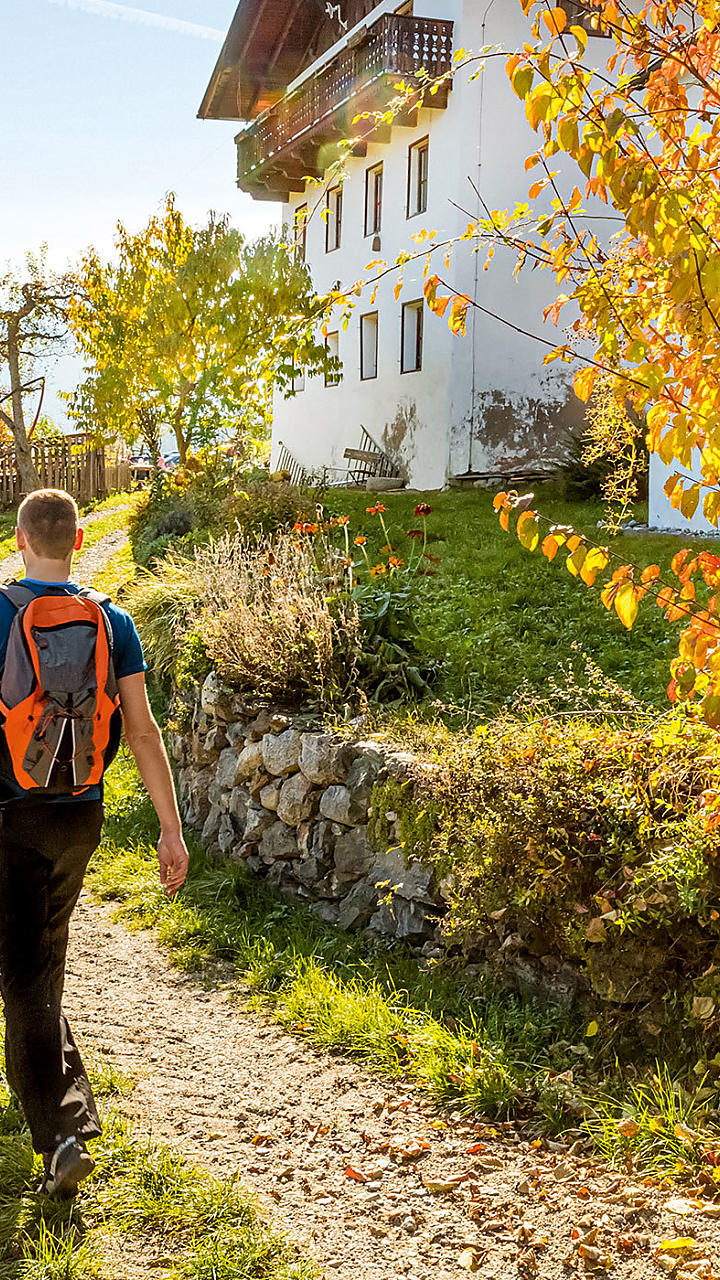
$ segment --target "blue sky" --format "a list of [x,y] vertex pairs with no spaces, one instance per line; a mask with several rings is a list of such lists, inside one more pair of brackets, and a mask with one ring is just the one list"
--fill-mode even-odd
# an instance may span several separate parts
[[[0,25],[4,51],[0,83],[0,263],[21,260],[25,249],[35,249],[47,241],[51,264],[60,267],[73,260],[91,243],[106,255],[111,250],[113,229],[119,217],[131,227],[140,227],[173,189],[187,219],[200,222],[211,208],[229,214],[240,229],[252,237],[279,220],[280,206],[255,203],[235,186],[233,137],[238,128],[230,123],[198,122],[196,114],[223,38],[234,11],[237,0],[136,0],[132,6],[101,0],[0,0]],[[184,23],[198,25],[198,30],[173,28]],[[154,15],[145,20],[139,10]]]

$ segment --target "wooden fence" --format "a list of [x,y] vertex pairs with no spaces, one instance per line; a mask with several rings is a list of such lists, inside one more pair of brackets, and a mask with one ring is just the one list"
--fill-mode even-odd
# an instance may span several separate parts
[[[72,435],[61,441],[41,442],[32,446],[33,457],[42,487],[65,489],[82,505],[103,498],[116,489],[130,488],[129,466],[123,462],[106,465],[105,450],[85,435]],[[24,495],[21,490],[14,449],[10,447],[0,448],[0,507],[11,507],[18,504]]]

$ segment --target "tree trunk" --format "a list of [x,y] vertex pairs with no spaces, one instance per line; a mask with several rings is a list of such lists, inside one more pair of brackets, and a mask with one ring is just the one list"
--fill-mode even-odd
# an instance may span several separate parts
[[180,403],[173,417],[173,427],[180,459],[180,465],[184,466],[187,459],[187,443],[181,426],[185,403],[184,399],[181,395]]
[[11,384],[13,415],[12,429],[15,447],[16,461],[21,493],[25,495],[41,487],[39,477],[32,456],[32,450],[27,435],[23,410],[22,389],[19,361],[19,323],[15,318],[8,321],[7,334],[7,350]]

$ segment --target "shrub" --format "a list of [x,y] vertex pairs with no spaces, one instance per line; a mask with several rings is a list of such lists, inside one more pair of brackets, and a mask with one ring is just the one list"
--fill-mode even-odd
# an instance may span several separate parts
[[237,490],[226,498],[221,515],[222,523],[231,530],[236,525],[248,536],[268,536],[280,530],[290,530],[307,505],[307,498],[294,486],[282,478],[268,479],[249,481],[244,490]]
[[239,533],[197,550],[191,558],[171,553],[150,572],[141,573],[124,597],[137,622],[151,667],[163,678],[182,682],[201,677],[210,662],[226,680],[247,691],[287,702],[332,706],[340,699],[357,697],[356,667],[359,647],[357,610],[350,600],[328,590],[328,565],[320,567],[311,546],[284,534],[267,543],[248,542]]
[[[712,1050],[720,1046],[720,979],[714,971],[720,951],[720,872],[717,834],[710,829],[703,811],[720,769],[720,742],[713,732],[676,714],[663,718],[637,718],[621,725],[592,717],[567,720],[500,718],[469,733],[452,733],[440,726],[422,731],[421,767],[409,785],[383,784],[372,801],[375,838],[401,842],[407,855],[431,860],[446,883],[449,906],[445,927],[450,946],[504,963],[518,956],[550,970],[568,962],[583,976],[595,1007],[632,1010],[631,1030],[653,1055],[695,1034]],[[397,816],[399,830],[383,816],[389,812]]]

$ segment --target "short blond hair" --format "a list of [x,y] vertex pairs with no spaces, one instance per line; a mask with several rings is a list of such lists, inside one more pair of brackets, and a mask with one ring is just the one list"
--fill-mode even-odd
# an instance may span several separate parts
[[64,490],[42,489],[30,493],[21,504],[18,513],[17,524],[25,535],[32,550],[36,555],[50,559],[65,560],[73,551],[79,528],[79,511],[74,498]]

